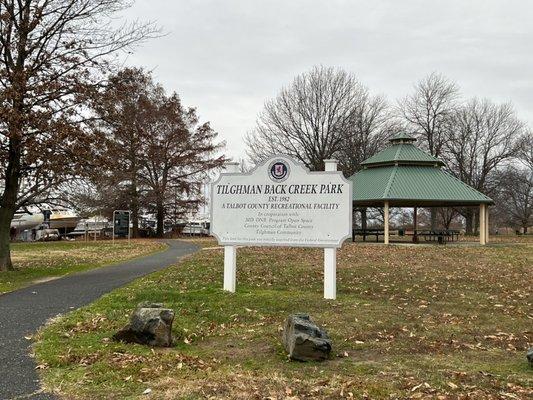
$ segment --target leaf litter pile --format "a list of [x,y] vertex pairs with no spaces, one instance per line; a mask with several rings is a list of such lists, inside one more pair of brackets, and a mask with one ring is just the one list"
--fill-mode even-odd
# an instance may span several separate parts
[[[323,254],[319,249],[270,248],[243,248],[238,250],[237,294],[222,292],[223,252],[214,245],[199,252],[176,266],[141,279],[104,297],[89,307],[74,312],[54,322],[39,334],[35,349],[45,386],[65,398],[96,399],[148,398],[159,399],[314,399],[319,398],[400,399],[525,399],[533,397],[533,371],[527,364],[525,353],[533,344],[533,325],[531,283],[533,279],[533,242],[489,247],[441,246],[381,246],[346,243],[338,253],[337,301],[322,300]],[[157,349],[111,342],[110,336],[127,322],[129,314],[142,301],[162,302],[175,310],[174,333],[177,342],[171,349]],[[280,343],[280,332],[286,315],[295,312],[307,312],[328,331],[334,345],[332,359],[322,363],[291,362],[287,358]]]

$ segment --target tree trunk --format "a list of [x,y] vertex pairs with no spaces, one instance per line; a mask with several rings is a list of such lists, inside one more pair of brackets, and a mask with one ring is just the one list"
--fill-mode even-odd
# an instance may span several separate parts
[[414,207],[413,212],[413,235],[412,239],[413,243],[417,243],[419,242],[418,235],[418,208],[416,207]]
[[472,209],[468,208],[464,210],[463,214],[465,218],[466,225],[465,230],[466,235],[473,235],[474,233],[474,226],[473,221],[474,213]]
[[139,204],[137,187],[136,182],[136,178],[132,179],[131,192],[131,198],[130,209],[131,207],[132,237],[136,239],[139,235]]
[[10,255],[10,227],[16,208],[16,201],[19,188],[21,151],[21,144],[19,138],[22,136],[19,125],[12,125],[9,132],[14,132],[14,137],[10,138],[9,149],[9,157],[5,173],[4,184],[4,191],[0,200],[0,271],[13,270],[13,267]]
[[139,170],[137,162],[138,155],[137,153],[139,144],[135,137],[132,137],[130,144],[129,152],[128,156],[131,163],[131,177],[130,204],[132,228],[132,237],[136,239],[139,235],[139,204],[138,181],[138,176]]
[[11,222],[14,212],[3,206],[0,210],[0,271],[13,270],[13,267],[10,255],[10,226]]
[[455,215],[453,209],[447,208],[443,209],[440,210],[442,211],[444,218],[444,222],[445,228],[446,230],[450,230],[450,227]]
[[138,204],[133,201],[132,202],[132,237],[136,239],[139,235],[139,211]]
[[437,221],[437,210],[435,207],[431,207],[433,208],[430,208],[430,228],[431,230],[435,230],[436,229]]
[[366,230],[367,226],[367,208],[363,208],[361,211],[361,228],[364,230]]
[[157,201],[156,208],[156,216],[157,224],[156,233],[156,237],[162,238],[164,235],[164,206],[162,202],[163,201]]
[[8,125],[9,136],[9,145],[7,165],[5,171],[3,184],[4,190],[0,200],[0,271],[14,270],[10,255],[10,225],[16,210],[17,198],[21,174],[21,160],[22,148],[21,139],[23,135],[21,117],[23,110],[22,86],[20,81],[16,80],[13,85],[15,96],[12,101],[14,110],[17,110],[13,119]]
[[525,224],[523,227],[523,233],[526,234],[527,234],[528,228],[527,224],[526,226]]

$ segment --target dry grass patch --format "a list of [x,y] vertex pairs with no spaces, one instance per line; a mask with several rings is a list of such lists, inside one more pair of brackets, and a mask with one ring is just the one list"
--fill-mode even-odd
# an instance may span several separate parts
[[[235,294],[222,292],[223,251],[217,250],[201,251],[176,266],[143,278],[56,322],[41,332],[36,349],[46,387],[60,392],[64,398],[99,399],[120,398],[189,399],[340,398],[523,399],[533,396],[532,372],[525,359],[525,351],[533,343],[530,284],[533,280],[533,248],[532,244],[487,247],[441,246],[429,247],[379,246],[347,243],[339,252],[337,301],[322,300],[323,254],[319,249],[241,248],[238,252],[238,288]],[[175,346],[169,349],[156,349],[111,342],[110,336],[126,323],[129,314],[138,303],[147,300],[165,303],[176,311]],[[318,323],[326,327],[334,343],[332,359],[323,363],[288,362],[280,342],[280,329],[288,313],[309,312]]]
[[111,241],[84,242],[80,241],[69,242],[65,241],[38,243],[16,243],[12,245],[12,258],[16,271],[0,272],[0,293],[11,291],[24,286],[53,277],[58,277],[69,273],[81,271],[149,254],[164,249],[165,245],[160,242],[148,240],[132,240],[130,244],[125,241],[116,241],[114,246]]

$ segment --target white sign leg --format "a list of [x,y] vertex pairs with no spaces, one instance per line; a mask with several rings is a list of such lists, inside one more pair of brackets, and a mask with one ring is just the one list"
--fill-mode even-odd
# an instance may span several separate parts
[[236,288],[236,246],[224,246],[224,281],[223,290],[231,292],[235,292]]
[[324,299],[336,299],[336,248],[325,248],[324,251]]
[[[324,299],[336,299],[336,248],[324,248]],[[324,160],[325,166],[325,171],[337,171],[338,160]]]

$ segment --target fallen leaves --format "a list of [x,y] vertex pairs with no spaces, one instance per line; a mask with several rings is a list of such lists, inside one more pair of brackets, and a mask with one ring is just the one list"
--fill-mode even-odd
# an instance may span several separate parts
[[[182,263],[118,291],[104,302],[97,303],[96,312],[84,315],[83,321],[63,322],[59,331],[70,335],[58,338],[68,347],[56,350],[64,357],[72,346],[69,357],[60,360],[65,372],[82,368],[84,378],[77,388],[96,388],[90,381],[105,382],[117,374],[126,392],[133,382],[153,389],[151,396],[165,398],[228,398],[245,399],[368,398],[474,399],[529,398],[527,376],[520,363],[526,363],[522,350],[533,342],[531,326],[531,297],[529,293],[531,250],[519,246],[504,253],[497,248],[419,247],[403,248],[346,244],[339,252],[338,267],[339,300],[322,303],[322,251],[315,249],[242,248],[238,253],[238,292],[232,296],[221,291],[222,253],[217,251],[201,252]],[[176,310],[176,348],[144,350],[116,345],[97,336],[121,326],[112,309],[113,299],[130,307],[155,295]],[[326,327],[333,340],[336,357],[321,365],[288,363],[279,342],[280,328],[287,313],[305,310]],[[96,337],[90,347],[83,344],[85,340]],[[137,384],[135,393],[126,393],[138,397],[141,392]]]

